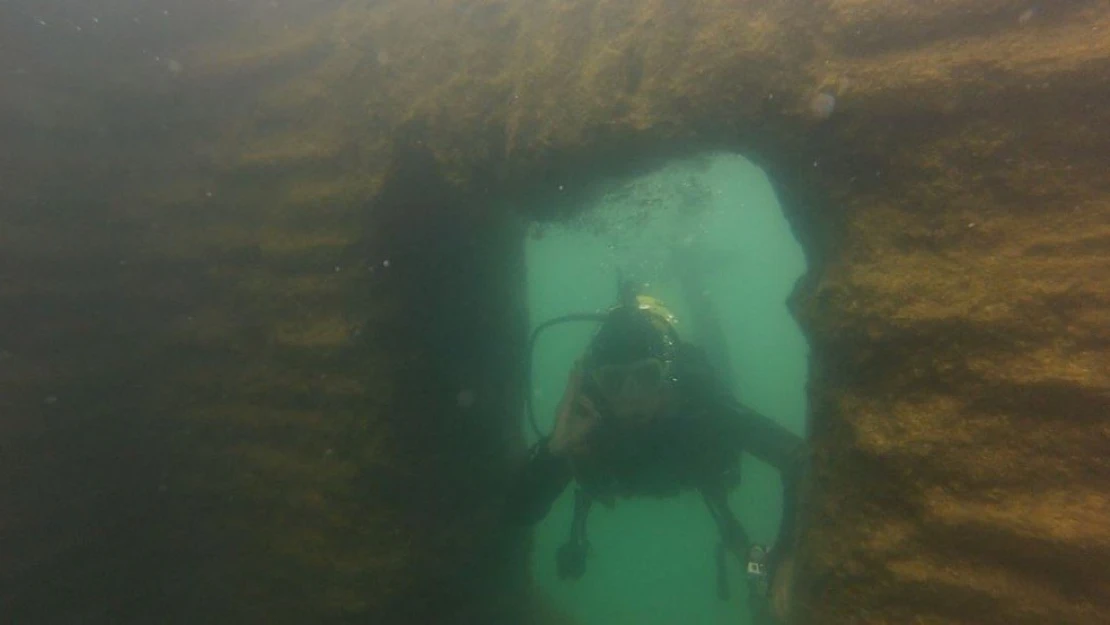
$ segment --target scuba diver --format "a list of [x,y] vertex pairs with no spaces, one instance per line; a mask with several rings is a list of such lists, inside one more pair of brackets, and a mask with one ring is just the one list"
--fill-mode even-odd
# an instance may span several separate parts
[[[752,610],[760,623],[781,617],[787,575],[775,578],[789,560],[794,534],[796,488],[806,460],[804,440],[772,420],[739,403],[717,377],[701,349],[678,338],[674,318],[656,299],[638,294],[632,283],[622,283],[619,304],[601,315],[571,315],[540,325],[532,340],[546,327],[564,321],[600,320],[600,325],[585,353],[571,371],[552,434],[542,437],[529,452],[528,460],[510,489],[506,507],[511,521],[523,525],[538,523],[573,479],[577,484],[570,537],[555,554],[560,579],[577,579],[584,574],[589,545],[585,526],[592,503],[612,504],[617,498],[639,496],[667,497],[691,489],[700,492],[721,536],[716,555],[718,596],[727,600],[729,593],[726,571],[728,553],[736,557],[747,572]],[[728,505],[729,491],[739,483],[739,453],[746,452],[776,468],[782,477],[784,507],[776,547],[769,550],[752,542]],[[529,390],[528,413],[535,429]],[[772,588],[777,598],[771,606]]]

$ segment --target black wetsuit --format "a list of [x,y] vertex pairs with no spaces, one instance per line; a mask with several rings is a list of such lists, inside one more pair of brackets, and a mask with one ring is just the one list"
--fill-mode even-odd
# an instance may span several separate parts
[[784,506],[779,543],[792,537],[795,512],[796,485],[804,458],[804,440],[771,419],[741,405],[715,377],[700,349],[681,342],[675,356],[675,400],[665,416],[634,430],[620,430],[603,419],[591,434],[591,456],[571,462],[548,452],[546,439],[536,445],[508,495],[508,514],[514,522],[532,524],[546,516],[552,504],[573,478],[595,498],[630,496],[668,496],[689,488],[724,493],[737,482],[739,453],[745,451],[777,468],[783,478]]

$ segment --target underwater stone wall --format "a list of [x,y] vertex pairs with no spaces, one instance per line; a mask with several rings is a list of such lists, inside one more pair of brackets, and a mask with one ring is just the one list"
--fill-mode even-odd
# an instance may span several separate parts
[[[797,623],[1105,623],[1110,617],[1107,327],[1110,185],[1104,156],[1110,152],[1110,9],[1098,1],[693,0],[383,0],[276,9],[268,3],[198,3],[177,31],[116,24],[110,45],[44,47],[12,20],[0,20],[15,71],[0,77],[0,157],[2,493],[0,611],[28,622],[273,622],[521,622],[526,537],[501,534],[492,514],[516,441],[514,374],[521,336],[519,232],[504,206],[535,207],[545,194],[588,194],[597,172],[628,173],[680,152],[713,147],[742,151],[769,170],[814,268],[793,302],[811,341],[814,468],[797,570]],[[131,53],[158,45],[158,60]]]

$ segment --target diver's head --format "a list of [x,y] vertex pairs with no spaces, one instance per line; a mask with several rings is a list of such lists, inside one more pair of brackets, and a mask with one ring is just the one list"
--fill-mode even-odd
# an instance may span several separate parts
[[646,296],[639,296],[626,300],[609,312],[590,345],[586,359],[587,391],[600,399],[606,413],[620,421],[630,422],[650,419],[662,412],[671,390],[673,359],[677,338],[673,327],[674,319],[658,301]]

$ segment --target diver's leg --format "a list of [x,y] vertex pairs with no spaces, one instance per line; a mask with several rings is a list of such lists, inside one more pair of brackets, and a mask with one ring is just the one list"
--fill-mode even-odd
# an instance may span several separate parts
[[721,485],[702,489],[701,493],[721,535],[721,541],[717,555],[718,577],[718,596],[722,599],[728,599],[727,581],[724,577],[726,553],[731,551],[745,570],[748,578],[749,606],[754,622],[760,625],[770,625],[774,623],[762,574],[764,563],[758,559],[755,550],[760,548],[752,543],[748,535],[728,505],[727,489]]
[[584,574],[586,557],[588,553],[589,545],[587,537],[587,524],[588,516],[593,500],[583,489],[577,489],[575,495],[573,517],[570,535],[567,542],[558,549],[557,556],[557,571],[560,579],[578,579]]
[[707,508],[717,527],[721,539],[716,551],[716,563],[717,594],[720,601],[728,600],[731,594],[727,577],[727,558],[730,551],[735,553],[737,549],[745,552],[748,539],[743,528],[731,513],[727,505],[727,492],[723,487],[716,486],[701,489],[701,493],[706,504]]
[[748,551],[751,544],[748,535],[729,507],[725,488],[716,486],[700,490],[705,502],[718,528],[724,546],[735,555],[742,563],[746,564],[748,556]]

